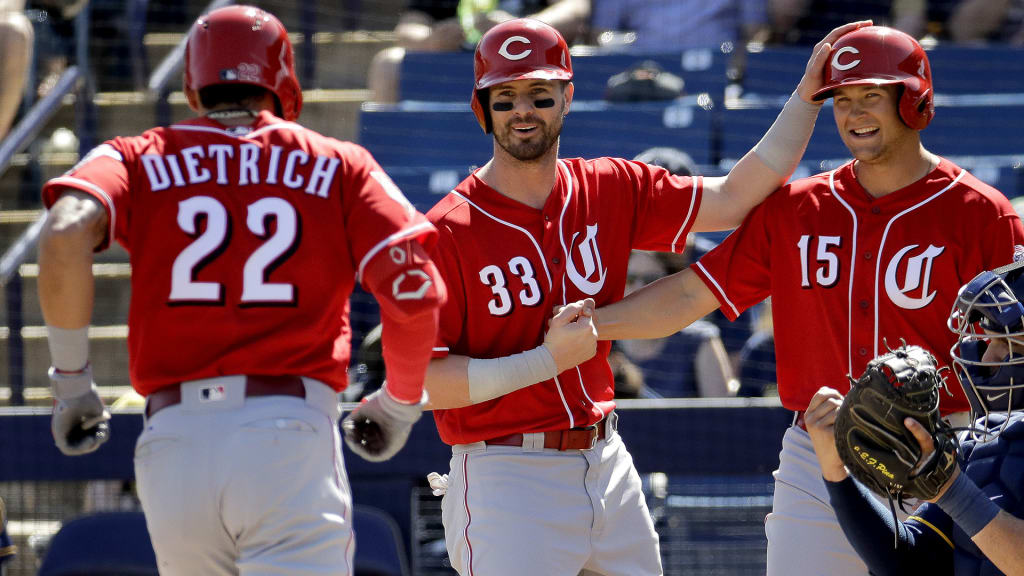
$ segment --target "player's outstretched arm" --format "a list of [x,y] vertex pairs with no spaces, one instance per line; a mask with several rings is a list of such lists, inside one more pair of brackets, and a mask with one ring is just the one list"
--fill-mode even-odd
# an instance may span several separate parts
[[621,300],[598,309],[594,315],[599,340],[608,340],[660,338],[675,333],[719,307],[719,301],[694,272],[689,268],[657,280],[631,293]]
[[558,374],[592,358],[596,354],[597,334],[593,320],[594,300],[587,299],[564,306],[551,320],[543,344],[533,349],[504,357],[486,359],[455,355],[433,360],[427,370],[425,386],[430,397],[427,409],[452,409],[487,401],[552,378]]
[[[1018,518],[997,507],[958,467],[933,500],[969,535],[985,556],[1007,575],[1024,576],[1024,519]],[[915,420],[907,418],[905,424],[921,445],[923,461],[934,451],[934,441],[925,428]]]
[[824,85],[824,73],[834,42],[843,35],[864,26],[871,25],[871,21],[858,21],[841,26],[833,30],[815,46],[802,78],[793,94],[765,136],[723,177],[705,178],[703,198],[694,227],[696,231],[731,229],[739,225],[750,210],[788,180],[800,161],[811,135],[821,104],[812,100],[813,94]]
[[88,329],[94,302],[93,249],[102,243],[107,233],[108,216],[101,203],[90,195],[74,191],[66,191],[50,209],[40,237],[38,295],[47,327],[52,366],[49,375],[55,399],[51,428],[57,447],[66,455],[77,455],[92,452],[109,438],[108,423],[110,416],[97,392],[88,362]]

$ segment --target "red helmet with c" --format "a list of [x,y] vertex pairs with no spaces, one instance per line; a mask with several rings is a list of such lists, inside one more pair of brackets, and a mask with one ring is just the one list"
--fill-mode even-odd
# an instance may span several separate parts
[[208,86],[223,84],[247,84],[261,86],[272,92],[279,102],[282,118],[290,121],[298,118],[302,105],[302,91],[295,73],[293,49],[284,26],[274,15],[252,6],[234,5],[215,10],[199,18],[192,27],[186,44],[184,69],[184,83],[188,89],[197,91]]
[[474,60],[475,83],[471,100],[471,106],[482,129],[487,133],[492,131],[491,119],[488,108],[488,87],[501,83],[522,79],[571,80],[573,75],[568,46],[561,34],[554,28],[538,20],[524,18],[507,21],[492,28],[483,36],[476,48]]
[[899,115],[906,125],[917,130],[924,129],[934,116],[934,96],[930,66],[926,53],[918,42],[908,34],[891,28],[879,26],[869,26],[847,33],[835,42],[825,72],[825,85],[813,95],[813,100],[821,100],[832,96],[834,89],[843,86],[872,84],[877,85],[900,84],[903,89],[898,105]]

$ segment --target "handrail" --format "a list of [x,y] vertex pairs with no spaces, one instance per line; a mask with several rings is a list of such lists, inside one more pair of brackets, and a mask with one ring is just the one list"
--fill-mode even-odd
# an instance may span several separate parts
[[[170,80],[179,73],[183,62],[187,39],[187,34],[168,55],[167,54],[151,75],[146,86],[152,98],[162,98]],[[213,0],[202,10],[201,14],[205,14],[211,11],[233,3],[233,0]]]
[[[16,154],[25,149],[35,138],[47,122],[60,108],[64,96],[76,89],[82,77],[80,70],[77,66],[70,66],[62,75],[55,86],[46,96],[36,103],[11,133],[0,145],[0,176],[6,171]],[[0,260],[0,286],[6,285],[35,244],[42,227],[43,218],[40,219],[19,236],[18,240],[9,248]]]

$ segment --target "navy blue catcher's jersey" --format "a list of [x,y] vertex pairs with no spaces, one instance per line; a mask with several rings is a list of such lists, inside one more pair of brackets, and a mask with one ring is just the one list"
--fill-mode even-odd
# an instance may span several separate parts
[[[984,493],[1002,509],[1019,518],[1024,518],[1024,413],[1018,412],[1013,414],[1008,424],[996,439],[988,441],[966,441],[962,446],[963,456],[966,463],[965,472]],[[923,506],[908,520],[907,525],[916,524],[922,535],[950,538],[953,544],[954,574],[958,576],[986,576],[1004,574],[988,560],[962,529],[954,525],[949,518],[937,505],[928,503]],[[989,416],[989,428],[997,428],[1006,420],[1004,415]],[[932,529],[920,522],[919,518],[931,524]],[[979,420],[977,426],[982,426],[985,420]],[[932,530],[941,530],[941,536]]]

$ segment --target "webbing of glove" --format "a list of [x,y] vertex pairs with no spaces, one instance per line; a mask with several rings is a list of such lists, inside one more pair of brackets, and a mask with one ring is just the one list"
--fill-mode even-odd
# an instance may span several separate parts
[[[933,499],[951,474],[955,465],[955,435],[939,414],[939,390],[945,386],[933,356],[923,348],[904,345],[872,360],[861,377],[854,382],[839,411],[835,425],[836,442],[841,459],[856,479],[878,493],[897,498],[901,506],[904,498]],[[935,442],[935,452],[925,461],[921,463],[921,449],[916,439],[903,423],[906,417],[913,417],[928,430]]]

